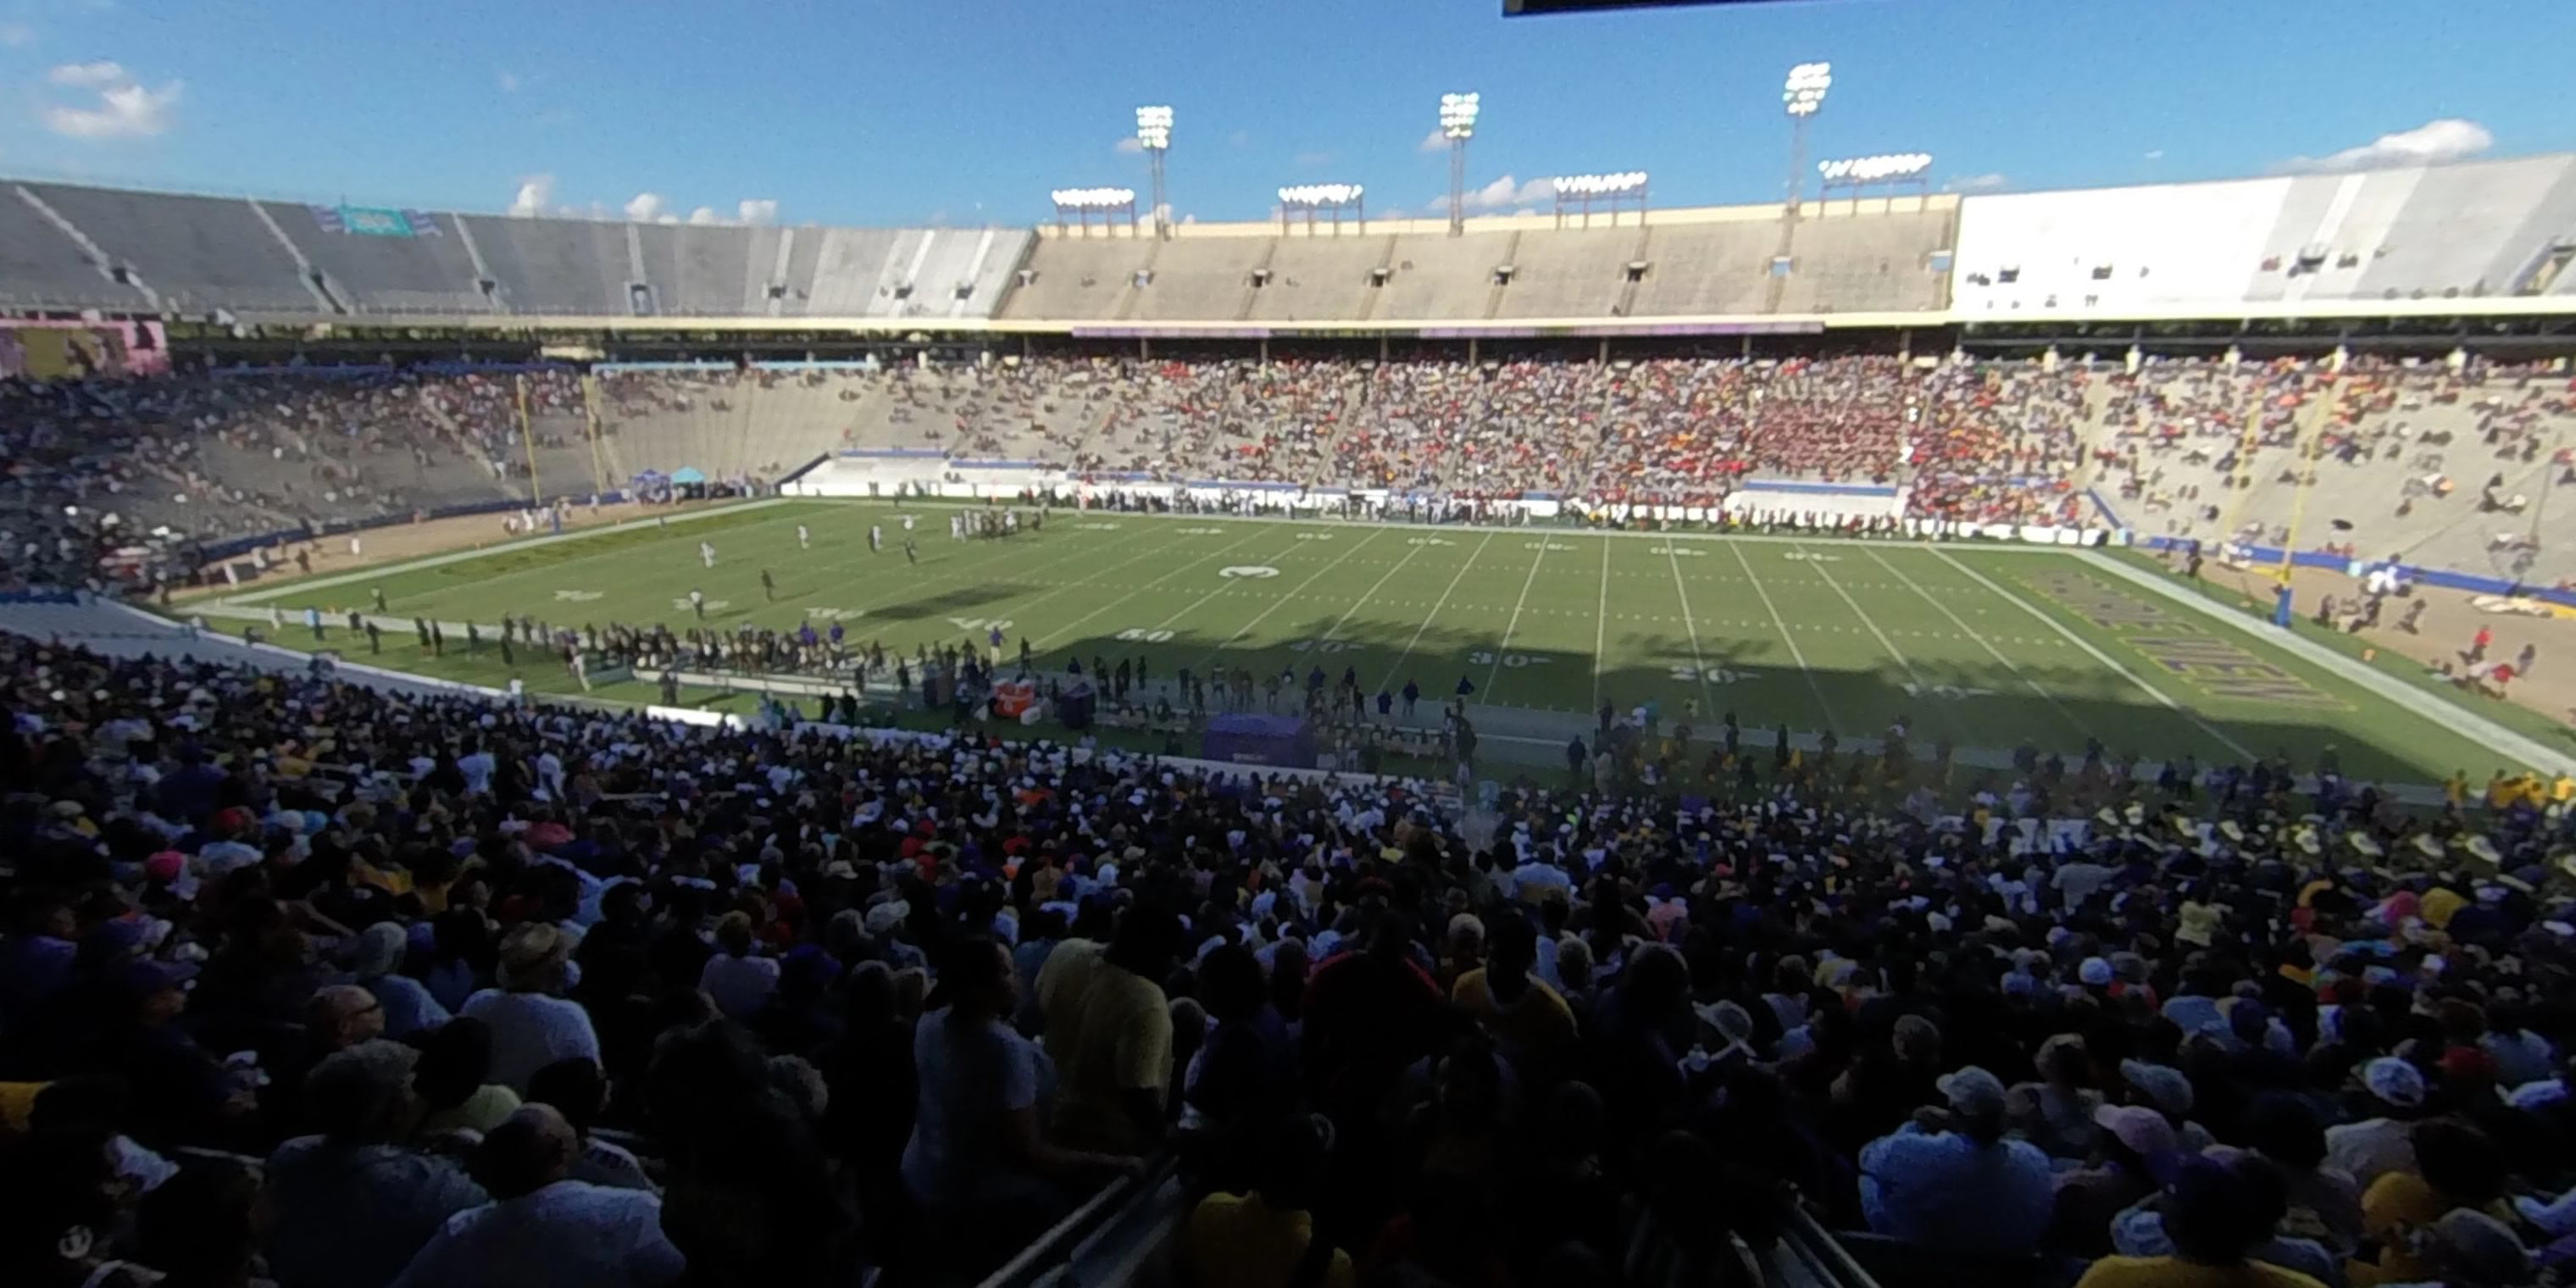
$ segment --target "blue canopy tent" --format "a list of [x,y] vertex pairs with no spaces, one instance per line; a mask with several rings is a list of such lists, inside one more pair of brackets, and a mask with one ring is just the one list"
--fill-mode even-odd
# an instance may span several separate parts
[[669,479],[672,484],[681,486],[702,485],[707,482],[706,476],[695,467],[684,466],[670,473]]

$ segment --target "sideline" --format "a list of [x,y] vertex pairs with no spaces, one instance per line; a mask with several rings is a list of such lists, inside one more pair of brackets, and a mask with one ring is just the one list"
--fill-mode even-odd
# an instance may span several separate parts
[[731,514],[762,510],[788,503],[786,498],[767,498],[677,514],[640,517],[606,525],[513,540],[496,545],[466,548],[349,572],[310,578],[298,578],[239,594],[217,596],[211,603],[231,605],[257,604],[287,594],[326,589],[508,553],[591,538],[643,526],[667,523],[674,525]]
[[2560,751],[2424,689],[2389,677],[2371,666],[2291,631],[2284,631],[2169,583],[2165,578],[2089,549],[2076,553],[2094,568],[2217,621],[2325,670],[2421,718],[2453,728],[2521,760],[2524,768],[2554,774],[2576,774],[2576,755]]

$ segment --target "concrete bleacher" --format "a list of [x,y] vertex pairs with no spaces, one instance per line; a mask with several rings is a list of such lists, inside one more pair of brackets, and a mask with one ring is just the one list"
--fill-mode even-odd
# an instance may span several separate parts
[[2044,311],[2149,307],[2244,298],[2287,189],[2288,178],[2008,195],[1970,199],[1963,208],[1951,286],[1954,312],[1971,319]]
[[1490,304],[1493,270],[1511,262],[1516,233],[1471,233],[1454,239],[1438,234],[1399,236],[1388,260],[1392,273],[1371,316],[1383,320],[1465,320],[1485,317]]
[[304,280],[294,256],[255,204],[247,200],[158,194],[54,184],[28,183],[20,187],[77,228],[116,264],[132,267],[166,304],[191,309],[323,311],[317,292]]
[[[2349,297],[2357,299],[2405,299],[2424,295],[2442,297],[2511,294],[2521,286],[2520,278],[2554,243],[2576,244],[2576,156],[2555,156],[2443,167],[2426,171],[2389,224],[2385,240],[2373,247]],[[2571,285],[2562,279],[2559,294]]]
[[1025,230],[987,228],[908,231],[899,235],[871,312],[875,316],[964,318],[988,316],[1007,289],[1033,235]]
[[1267,263],[1274,239],[1239,237],[1178,238],[1158,244],[1148,241],[1150,279],[1141,287],[1132,287],[1132,305],[1119,314],[1122,320],[1182,321],[1236,321],[1245,315],[1253,296],[1252,273]]
[[406,237],[379,236],[324,229],[309,206],[263,201],[260,206],[312,267],[323,274],[333,296],[357,311],[393,313],[465,313],[489,311],[495,306],[478,288],[475,267],[449,216],[429,216],[438,231]]
[[1116,317],[1131,287],[1134,274],[1152,262],[1157,244],[1149,239],[1128,237],[1123,230],[1111,235],[1040,237],[1025,266],[1034,274],[1028,284],[1015,287],[1002,303],[1000,316],[1013,319],[1061,319],[1106,320]]
[[1792,243],[1792,268],[1783,285],[1778,311],[1787,313],[1927,312],[1946,305],[1943,276],[1932,270],[1932,255],[1948,247],[1950,214],[1937,210],[1886,214],[1834,215],[1829,202],[1797,224]]
[[115,282],[101,267],[88,261],[77,244],[27,199],[21,186],[0,187],[0,305],[135,308],[145,304],[143,295],[133,287]]
[[1780,241],[1777,221],[1739,221],[1649,226],[1644,257],[1650,266],[1630,306],[1633,316],[1689,316],[1746,314],[1762,312],[1768,286],[1767,269]]
[[802,316],[860,316],[869,312],[880,279],[893,252],[898,235],[887,230],[825,229],[816,231],[816,254],[802,306],[788,311]]
[[1324,230],[1311,235],[1302,229],[1278,238],[1269,255],[1267,283],[1255,291],[1246,320],[1293,321],[1304,319],[1356,319],[1368,317],[1377,289],[1370,284],[1370,272],[1388,261],[1394,239],[1385,235],[1363,235],[1354,230],[1336,236]]
[[655,312],[666,315],[703,316],[758,316],[766,312],[770,263],[756,261],[750,234],[758,229],[682,226],[642,226],[634,230],[642,253],[645,280],[652,286]]
[[628,251],[627,224],[585,221],[460,215],[455,221],[472,242],[510,312],[611,316],[632,314],[635,308],[628,289],[636,280]]
[[1523,234],[1513,251],[1513,279],[1502,292],[1494,316],[1520,318],[1604,317],[1614,314],[1627,286],[1625,266],[1640,259],[1646,243],[1645,229],[1639,226],[1539,231]]

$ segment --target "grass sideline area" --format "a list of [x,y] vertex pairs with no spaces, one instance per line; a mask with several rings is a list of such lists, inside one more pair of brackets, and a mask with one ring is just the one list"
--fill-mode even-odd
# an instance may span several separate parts
[[[312,648],[301,610],[323,609],[331,647],[354,659],[453,680],[559,694],[575,687],[559,666],[522,655],[515,670],[450,638],[445,658],[423,657],[409,630],[388,630],[377,658],[343,626],[381,588],[391,615],[491,625],[508,613],[567,627],[614,621],[691,626],[690,590],[705,592],[710,627],[830,625],[910,655],[917,644],[982,643],[997,626],[1012,657],[1025,637],[1042,669],[1141,658],[1158,678],[1242,667],[1255,675],[1356,672],[1365,693],[1418,683],[1427,710],[1469,683],[1473,702],[1551,715],[1541,725],[1588,731],[1596,708],[1648,706],[1709,731],[1731,709],[1757,744],[1774,725],[1862,740],[1908,719],[1919,743],[2001,751],[2026,743],[2073,756],[2092,738],[2115,754],[2231,763],[2277,753],[2306,770],[2331,746],[2348,774],[2375,781],[2434,783],[2453,771],[2520,770],[2462,730],[2430,726],[2365,687],[2106,576],[2073,553],[1996,546],[1593,531],[1561,526],[1494,530],[1055,511],[1037,533],[955,542],[940,503],[793,501],[708,523],[619,528],[480,555],[249,588],[224,602],[282,610],[276,643]],[[599,685],[594,698],[655,702],[651,684]],[[744,711],[752,698],[692,690],[683,702]],[[905,514],[917,517],[918,566],[898,549]],[[700,566],[700,540],[717,545],[716,567]],[[869,551],[870,526],[885,529],[885,549]],[[763,597],[763,569],[778,583],[775,601]]]

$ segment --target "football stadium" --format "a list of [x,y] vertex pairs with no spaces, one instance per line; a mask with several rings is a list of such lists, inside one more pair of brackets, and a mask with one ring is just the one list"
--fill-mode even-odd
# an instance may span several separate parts
[[[1118,128],[1115,182],[1026,188],[1012,218],[781,222],[774,207],[561,206],[532,178],[506,211],[0,175],[0,437],[9,445],[0,620],[11,719],[0,899],[0,1280],[30,1285],[708,1284],[1290,1286],[2535,1285],[2576,1268],[2576,558],[2576,152],[2500,149],[2485,126],[2450,118],[2346,152],[2161,181],[2022,186],[1885,138],[1828,156],[1852,64],[1793,59],[1723,127],[1791,167],[1765,194],[1637,169],[1476,182],[1544,94],[1440,86],[1414,94],[1410,165],[1447,168],[1445,197],[1404,210],[1314,149],[1241,207],[1190,189],[1199,155],[1253,152],[1257,122],[1079,93]],[[1853,32],[1845,5],[1573,14],[1537,2],[1434,27],[1569,33]],[[187,98],[105,61],[41,72],[51,133],[82,141],[157,137]],[[47,38],[42,24],[0,27],[0,61]]]

